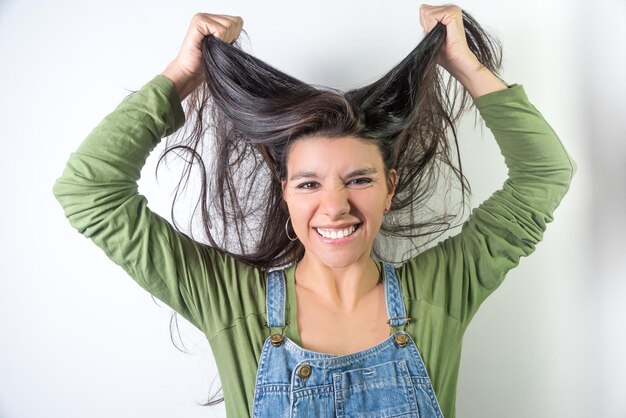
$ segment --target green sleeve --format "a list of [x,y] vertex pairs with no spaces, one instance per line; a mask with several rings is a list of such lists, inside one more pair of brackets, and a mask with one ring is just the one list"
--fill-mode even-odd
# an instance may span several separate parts
[[402,267],[411,279],[407,284],[409,297],[425,300],[444,309],[448,315],[458,320],[466,327],[482,303],[502,282],[507,272],[518,264],[521,257],[531,254],[542,238],[547,224],[553,220],[553,213],[568,190],[572,178],[576,170],[576,165],[564,148],[558,137],[537,109],[530,103],[522,86],[515,84],[505,90],[493,92],[474,99],[475,104],[486,124],[493,134],[508,167],[508,177],[501,189],[472,211],[467,221],[463,225],[460,233],[441,242],[410,260]]
[[142,287],[167,304],[208,335],[214,334],[238,317],[259,309],[255,292],[260,290],[243,281],[253,280],[258,284],[260,275],[258,270],[235,261],[234,259],[175,230],[169,222],[149,209],[147,199],[138,192],[137,182],[148,155],[164,137],[173,133],[184,123],[185,116],[173,84],[166,76],[158,75],[138,91],[129,96],[92,131],[75,152],[71,153],[63,173],[54,183],[53,191],[71,225],[101,248],[110,259],[120,266]]

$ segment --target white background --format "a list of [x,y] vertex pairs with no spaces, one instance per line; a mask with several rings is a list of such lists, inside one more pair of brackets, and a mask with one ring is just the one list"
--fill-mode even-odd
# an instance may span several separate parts
[[[192,15],[198,11],[242,15],[251,42],[248,51],[278,68],[305,81],[345,89],[374,80],[404,57],[422,38],[417,1],[212,1],[63,1],[45,2],[0,0],[0,114],[1,128],[0,187],[2,191],[0,271],[0,417],[224,417],[223,407],[198,407],[217,372],[204,337],[185,323],[181,328],[191,354],[180,353],[169,340],[169,309],[157,304],[98,248],[70,227],[51,190],[71,153],[97,123],[127,95],[157,74],[175,57]],[[626,417],[626,357],[626,284],[623,264],[625,256],[626,174],[625,6],[623,0],[602,0],[597,2],[520,0],[501,2],[469,0],[459,4],[504,41],[504,80],[523,85],[529,97],[559,135],[578,165],[578,173],[536,252],[512,271],[498,291],[483,305],[466,334],[458,387],[457,417],[473,417]],[[473,205],[477,205],[501,185],[507,172],[492,136],[467,124],[461,130],[463,166],[474,190]],[[157,185],[153,169],[161,146],[151,155],[140,182],[140,191],[148,197],[152,209],[169,218],[169,206],[178,172],[161,169]]]

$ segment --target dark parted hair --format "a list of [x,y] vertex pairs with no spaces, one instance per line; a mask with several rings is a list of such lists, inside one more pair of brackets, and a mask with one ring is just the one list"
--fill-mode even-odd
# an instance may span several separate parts
[[[158,161],[173,151],[189,155],[175,195],[184,178],[188,180],[193,166],[198,165],[201,176],[200,196],[195,208],[200,208],[203,230],[210,245],[219,248],[244,262],[265,269],[289,264],[303,257],[304,249],[299,240],[290,241],[284,231],[289,214],[282,196],[281,179],[286,178],[286,159],[291,143],[300,138],[316,136],[331,137],[353,136],[376,143],[380,149],[387,174],[391,168],[398,170],[398,180],[390,211],[384,219],[378,238],[413,238],[439,235],[452,227],[449,221],[455,217],[447,213],[433,215],[424,205],[437,190],[436,186],[444,165],[459,180],[463,205],[470,189],[461,167],[455,124],[471,102],[465,89],[450,76],[446,82],[443,70],[437,65],[437,59],[445,41],[445,26],[439,22],[406,57],[378,80],[366,86],[344,92],[328,87],[310,85],[284,73],[242,50],[238,42],[228,44],[213,36],[204,37],[202,47],[205,81],[191,94],[186,103],[187,123],[177,136],[168,138],[167,147]],[[495,73],[501,64],[501,46],[464,10],[463,19],[468,45],[483,66]],[[373,255],[389,261],[381,249],[389,247],[377,240]]]
[[[308,84],[284,73],[242,50],[239,39],[230,45],[213,36],[206,36],[201,43],[205,80],[186,100],[187,124],[177,135],[169,138],[158,163],[170,152],[189,156],[176,191],[176,196],[185,177],[185,186],[194,165],[198,166],[201,176],[200,194],[196,207],[200,207],[203,231],[209,243],[243,262],[265,269],[289,264],[302,258],[305,250],[299,240],[290,241],[285,232],[285,223],[290,215],[282,195],[281,180],[286,178],[286,161],[290,146],[296,140],[309,137],[335,137],[352,136],[377,144],[382,155],[388,182],[390,169],[397,169],[398,179],[390,211],[386,215],[373,250],[376,257],[392,261],[383,252],[390,247],[380,240],[402,238],[433,237],[431,241],[452,227],[450,221],[455,215],[437,214],[425,209],[426,203],[435,192],[439,177],[445,169],[459,181],[463,206],[470,187],[462,171],[455,125],[471,102],[465,89],[452,77],[447,78],[436,62],[445,42],[446,27],[439,22],[407,56],[379,79],[371,84],[344,92],[334,88]],[[468,46],[483,66],[496,73],[501,64],[501,45],[463,10],[463,20]],[[222,399],[207,404],[219,403]]]

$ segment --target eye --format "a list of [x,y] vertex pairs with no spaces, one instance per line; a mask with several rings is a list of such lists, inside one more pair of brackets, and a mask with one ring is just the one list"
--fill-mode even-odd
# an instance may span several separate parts
[[370,178],[364,177],[361,177],[350,180],[348,183],[350,185],[364,185],[372,183],[374,181]]
[[309,181],[310,182],[306,182],[298,184],[296,187],[300,189],[313,189],[317,188],[318,184],[319,183],[315,182]]

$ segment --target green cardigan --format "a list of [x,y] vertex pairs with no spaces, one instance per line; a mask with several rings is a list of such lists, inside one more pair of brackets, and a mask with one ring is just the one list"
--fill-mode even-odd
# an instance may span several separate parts
[[[137,181],[147,157],[163,137],[173,133],[184,124],[185,116],[173,84],[166,76],[158,75],[138,91],[130,95],[94,129],[69,159],[63,173],[55,182],[53,191],[71,225],[101,248],[110,259],[120,266],[143,288],[167,304],[201,330],[207,337],[218,365],[228,416],[243,417],[251,415],[258,360],[268,332],[264,326],[265,316],[264,272],[244,264],[175,230],[169,222],[149,209],[147,198],[138,193]],[[455,417],[456,388],[464,331],[481,304],[502,282],[507,271],[518,264],[520,258],[533,252],[553,214],[568,188],[576,167],[555,133],[528,99],[522,85],[512,85],[506,90],[493,92],[474,99],[474,103],[497,141],[509,170],[509,176],[502,187],[472,212],[459,233],[442,241],[397,268],[410,321],[407,330],[418,344],[445,418]],[[286,270],[288,303],[286,336],[300,345],[296,316],[293,265]]]

